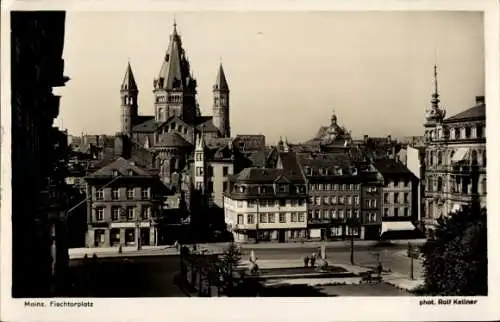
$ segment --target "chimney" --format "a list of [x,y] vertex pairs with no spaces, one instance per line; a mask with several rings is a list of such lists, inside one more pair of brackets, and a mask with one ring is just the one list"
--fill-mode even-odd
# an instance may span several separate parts
[[476,96],[475,98],[476,104],[484,104],[485,102],[485,96]]

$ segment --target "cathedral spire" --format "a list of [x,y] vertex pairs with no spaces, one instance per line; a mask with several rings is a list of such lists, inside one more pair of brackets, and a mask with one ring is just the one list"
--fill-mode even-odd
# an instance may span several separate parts
[[218,71],[216,79],[214,86],[214,90],[219,90],[228,91],[229,89],[222,64],[222,62],[220,62]]
[[128,62],[124,78],[121,86],[121,90],[124,91],[134,90],[138,90],[138,89],[132,70],[131,65],[129,60]]

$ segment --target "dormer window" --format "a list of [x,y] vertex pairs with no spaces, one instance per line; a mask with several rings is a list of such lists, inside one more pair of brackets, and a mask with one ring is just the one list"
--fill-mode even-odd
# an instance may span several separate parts
[[240,193],[244,193],[245,191],[246,190],[244,186],[239,186],[238,189],[239,187],[239,191]]
[[281,184],[277,187],[279,188],[279,192],[286,192],[286,186],[285,184]]
[[342,175],[343,173],[342,169],[340,168],[338,168],[337,171],[337,175]]
[[116,176],[120,175],[119,174],[118,170],[114,169],[116,170],[112,170],[112,175],[116,177]]
[[133,170],[128,170],[128,176],[134,176],[135,174]]
[[312,175],[312,169],[310,167],[306,167],[305,169],[306,173],[306,175]]

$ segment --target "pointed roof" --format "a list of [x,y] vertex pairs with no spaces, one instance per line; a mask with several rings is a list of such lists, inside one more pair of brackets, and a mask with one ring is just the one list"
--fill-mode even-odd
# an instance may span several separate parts
[[124,176],[130,176],[130,172],[132,172],[134,176],[141,176],[152,177],[152,175],[145,170],[136,165],[133,161],[126,159],[122,157],[118,157],[113,161],[105,165],[99,169],[88,176],[88,178],[96,178],[113,176],[113,172],[118,170],[119,175]]
[[183,89],[196,83],[190,75],[189,64],[185,56],[180,35],[177,32],[176,24],[175,21],[172,35],[170,37],[170,42],[159,73],[158,78],[155,82],[155,88],[168,89],[166,90],[179,89]]
[[220,63],[218,72],[214,86],[214,90],[220,90],[229,91],[229,89],[225,75],[223,68],[222,63]]
[[204,138],[204,133],[202,132],[199,136],[199,137],[196,142],[196,151],[204,151],[206,147],[205,139]]
[[137,91],[138,89],[132,70],[130,63],[131,62],[128,62],[124,78],[122,83],[121,88],[122,91],[133,90]]
[[177,133],[173,132],[167,132],[160,135],[158,141],[155,145],[155,146],[168,147],[191,147],[192,145],[183,138]]

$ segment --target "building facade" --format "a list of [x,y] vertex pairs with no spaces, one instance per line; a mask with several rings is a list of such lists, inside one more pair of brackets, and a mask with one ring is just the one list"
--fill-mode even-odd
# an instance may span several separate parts
[[131,246],[148,245],[158,245],[158,232],[157,219],[163,205],[162,190],[162,185],[157,176],[137,166],[132,162],[120,157],[85,178],[87,185],[87,222],[88,226],[86,240],[87,247]]
[[403,164],[398,161],[390,159],[378,160],[374,165],[384,178],[384,184],[382,188],[382,216],[381,237],[388,236],[392,236],[408,234],[412,234],[416,227],[418,215],[418,178]]
[[484,208],[486,205],[487,182],[486,177],[486,119],[485,112],[486,108],[484,96],[478,96],[474,106],[456,115],[445,119],[445,110],[439,106],[439,95],[437,91],[437,73],[435,73],[436,84],[431,106],[426,112],[425,135],[426,148],[425,167],[425,215],[424,220],[427,232],[431,236],[439,217],[448,215],[477,198]]
[[299,176],[287,174],[281,169],[246,168],[237,175],[231,177],[229,191],[225,194],[224,201],[225,221],[236,242],[267,241],[282,242],[307,239],[307,196],[305,180]]
[[64,180],[65,172],[64,165],[67,155],[64,150],[67,140],[64,133],[53,127],[53,121],[58,116],[60,97],[52,93],[53,88],[64,86],[68,79],[64,74],[64,62],[62,55],[64,44],[65,22],[65,13],[61,11],[31,12],[11,11],[11,86],[12,120],[11,129],[12,149],[11,153],[12,163],[12,297],[43,297],[56,295],[60,277],[65,275],[68,262],[66,232],[66,208]]

